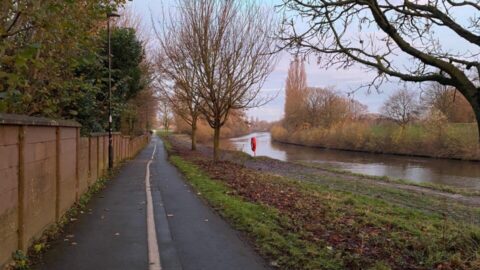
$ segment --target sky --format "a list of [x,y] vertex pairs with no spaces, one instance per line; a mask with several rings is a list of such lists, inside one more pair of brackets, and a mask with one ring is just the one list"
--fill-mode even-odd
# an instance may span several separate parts
[[[334,87],[338,92],[346,94],[370,82],[374,75],[357,66],[347,69],[321,69],[315,62],[315,60],[309,59],[306,64],[307,84],[312,87]],[[261,90],[263,94],[272,96],[276,94],[276,98],[264,106],[247,111],[247,116],[257,118],[261,120],[274,121],[280,120],[283,116],[283,111],[285,99],[284,88],[287,75],[288,69],[292,56],[286,52],[282,52],[274,69],[265,82]],[[145,27],[152,28],[152,20],[157,21],[164,12],[170,12],[174,10],[174,1],[170,0],[134,0],[128,4],[130,9],[142,17]],[[402,87],[403,84],[392,82],[382,86],[380,92],[375,90],[369,91],[366,89],[355,91],[353,98],[368,106],[369,111],[375,113],[379,112],[384,102],[393,91]],[[262,0],[261,4],[270,5],[280,4],[282,0]]]

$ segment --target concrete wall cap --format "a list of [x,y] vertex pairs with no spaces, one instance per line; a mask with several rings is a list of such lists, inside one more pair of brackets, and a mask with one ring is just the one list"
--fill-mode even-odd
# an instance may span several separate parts
[[0,125],[17,125],[40,126],[48,126],[71,127],[81,127],[81,124],[75,121],[71,120],[53,119],[41,117],[35,117],[23,115],[11,114],[0,113]]
[[[90,133],[91,138],[92,137],[103,136],[108,136],[108,132],[93,132],[95,133]],[[121,135],[121,132],[112,132],[112,135]]]

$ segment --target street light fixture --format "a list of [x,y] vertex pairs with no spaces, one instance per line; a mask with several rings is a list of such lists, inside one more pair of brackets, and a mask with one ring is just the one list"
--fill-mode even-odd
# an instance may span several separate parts
[[108,149],[108,167],[110,171],[113,167],[113,149],[112,126],[112,102],[111,97],[112,99],[111,82],[111,43],[110,22],[110,18],[113,17],[119,17],[121,16],[115,13],[107,13],[107,21],[108,43],[108,70],[109,74],[108,87],[108,109],[109,113],[108,126],[108,136],[109,140]]

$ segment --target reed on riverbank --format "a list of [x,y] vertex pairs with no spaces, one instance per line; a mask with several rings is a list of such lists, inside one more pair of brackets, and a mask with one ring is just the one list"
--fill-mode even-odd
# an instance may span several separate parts
[[478,143],[478,132],[475,123],[443,123],[439,124],[433,123],[416,123],[401,127],[392,123],[382,123],[378,124],[366,122],[346,122],[327,128],[320,127],[289,131],[280,124],[273,126],[271,130],[272,139],[279,142],[291,143],[308,146],[347,150],[364,151],[376,153],[382,153],[412,155],[470,160],[480,160],[480,147]]

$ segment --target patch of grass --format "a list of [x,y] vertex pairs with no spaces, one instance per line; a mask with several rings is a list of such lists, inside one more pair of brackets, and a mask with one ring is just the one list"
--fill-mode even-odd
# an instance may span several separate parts
[[172,150],[172,146],[171,143],[167,140],[163,140],[165,149],[169,154]]
[[10,266],[11,269],[20,270],[26,270],[30,269],[30,261],[27,255],[21,250],[17,250],[12,254],[13,264],[14,265],[8,266],[7,265],[7,270]]
[[261,254],[271,259],[271,264],[280,266],[287,269],[346,269],[333,250],[326,245],[315,244],[305,239],[308,238],[308,233],[304,231],[298,231],[294,230],[295,227],[287,216],[283,215],[276,209],[266,205],[249,202],[234,194],[233,190],[220,181],[216,181],[211,179],[197,167],[193,164],[184,160],[178,156],[171,156],[170,159],[173,164],[179,168],[194,188],[200,192],[205,199],[238,229],[245,232],[253,239]]
[[[333,192],[313,183],[296,181],[292,184],[301,187],[308,196],[315,196],[326,203],[336,217],[346,214],[355,220],[351,225],[352,229],[363,224],[380,228],[386,228],[386,235],[388,242],[394,242],[396,247],[403,253],[414,260],[421,262],[420,269],[429,269],[444,265],[455,266],[447,269],[479,269],[480,265],[480,229],[478,225],[466,224],[439,214],[427,213],[411,208],[400,207],[377,198],[344,192]],[[376,242],[382,243],[381,235],[367,235],[368,238],[377,237]],[[375,265],[373,269],[385,269],[383,264]],[[382,244],[386,249],[388,245]]]
[[164,147],[167,152],[167,153],[171,153],[172,149],[172,146],[169,140],[168,141],[168,137],[171,133],[172,132],[167,132],[163,130],[159,131],[157,131],[157,136],[162,139],[164,146]]
[[391,204],[405,208],[412,209],[428,214],[434,214],[438,216],[445,215],[449,219],[472,224],[480,225],[480,208],[468,206],[443,198],[425,194],[418,192],[413,192],[383,185],[361,181],[345,179],[340,176],[335,177],[312,175],[310,177],[306,176],[302,177],[303,182],[309,182],[316,186],[334,191],[347,192],[345,193],[366,196],[371,198],[380,199]]
[[[406,199],[412,201],[412,207],[400,206],[387,201],[380,197],[360,195],[355,193],[342,191],[335,191],[318,184],[301,181],[276,178],[275,181],[285,181],[287,186],[298,186],[309,199],[321,201],[330,212],[329,223],[322,225],[339,234],[347,234],[352,230],[359,230],[359,235],[363,234],[361,227],[367,225],[367,228],[386,228],[382,233],[370,235],[367,233],[363,235],[365,242],[371,241],[375,244],[380,246],[386,250],[392,249],[392,242],[395,249],[390,252],[400,255],[399,251],[406,257],[421,263],[418,269],[430,269],[442,264],[451,265],[458,263],[458,268],[451,269],[477,269],[480,262],[478,255],[480,251],[480,230],[478,226],[460,222],[440,213],[420,211],[416,206],[417,198],[411,197],[407,192],[396,191]],[[353,265],[364,265],[370,258],[359,258],[344,256],[343,259],[349,262],[364,261]],[[337,219],[350,219],[348,227],[343,228],[335,224]],[[434,202],[428,198],[424,198],[423,204],[427,205]],[[371,269],[386,269],[381,265],[376,265]],[[395,263],[399,265],[407,262],[399,260]],[[456,262],[458,257],[462,257],[461,262]],[[474,261],[465,263],[470,257]]]
[[[477,269],[480,265],[480,228],[476,225],[463,223],[437,212],[427,212],[416,209],[417,203],[427,205],[435,201],[428,198],[412,198],[409,193],[386,187],[392,194],[402,200],[413,200],[412,207],[407,207],[390,202],[381,197],[362,195],[357,193],[332,189],[325,185],[266,174],[245,171],[238,174],[252,173],[256,183],[245,182],[234,189],[223,180],[213,180],[201,169],[196,165],[177,156],[171,156],[171,160],[185,175],[194,188],[201,192],[208,202],[230,221],[236,228],[245,232],[254,239],[256,245],[264,256],[270,258],[274,264],[286,269],[391,269],[430,269],[439,267],[443,269]],[[288,190],[296,190],[301,193],[287,209],[275,206],[284,204],[270,197],[288,199]],[[240,191],[238,187],[260,184],[260,189],[249,195],[242,193],[252,189]],[[270,187],[277,188],[276,192],[264,190]],[[250,195],[257,199],[252,202]]]
[[[357,182],[351,175],[322,173],[309,176],[296,166],[293,173],[282,176],[249,169],[235,162],[221,162],[214,164],[199,157],[191,157],[178,152],[182,157],[173,156],[172,161],[186,174],[187,178],[213,182],[222,188],[218,196],[229,196],[244,203],[263,207],[275,215],[271,218],[262,216],[264,235],[271,235],[270,229],[277,233],[280,238],[272,237],[262,238],[262,234],[248,228],[248,223],[242,226],[243,215],[248,216],[249,211],[232,203],[210,202],[209,195],[202,191],[203,196],[238,228],[248,233],[264,256],[269,257],[281,267],[287,269],[330,269],[324,265],[333,264],[332,268],[349,269],[464,269],[474,270],[480,269],[480,208],[466,206],[444,198],[399,189],[392,185],[380,184],[369,181],[359,181],[363,178],[357,175]],[[308,257],[312,249],[320,264],[305,264],[304,258]],[[263,162],[264,157],[249,160],[255,162]],[[260,239],[266,239],[268,245],[262,247]],[[284,241],[290,241],[289,245],[277,246]],[[330,254],[330,258],[325,259],[319,254]],[[289,260],[295,262],[291,264],[282,263]],[[182,147],[174,143],[174,149]],[[300,239],[299,243],[289,238]],[[248,219],[252,223],[257,221]]]
[[160,130],[156,131],[156,133],[159,137],[163,138],[168,136],[168,135],[172,134],[172,131],[168,131],[161,129],[163,130]]

